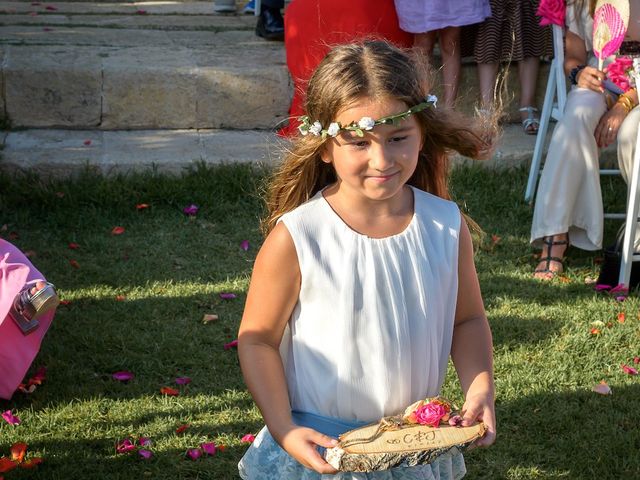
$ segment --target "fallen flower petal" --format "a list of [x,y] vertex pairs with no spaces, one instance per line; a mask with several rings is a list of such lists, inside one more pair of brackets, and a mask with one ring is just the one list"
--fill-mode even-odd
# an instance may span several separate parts
[[491,241],[493,245],[494,245],[498,244],[501,240],[501,237],[496,234],[492,234],[491,237]]
[[622,293],[627,294],[628,292],[628,288],[623,284],[618,284],[610,290],[610,293]]
[[183,208],[183,213],[188,216],[195,216],[197,213],[199,209],[198,205],[192,204],[188,206]]
[[620,366],[624,372],[630,375],[638,375],[638,371],[634,368],[625,364],[624,364]]
[[27,469],[34,468],[38,465],[44,462],[43,458],[39,457],[34,457],[20,464],[20,467],[23,468]]
[[44,8],[47,10],[52,11],[56,11],[57,9],[56,7],[49,5],[48,5]]
[[133,379],[134,378],[134,374],[128,371],[119,371],[112,374],[112,378],[119,381],[123,382],[127,382]]
[[169,387],[162,387],[160,390],[161,394],[162,394],[170,396],[177,396],[179,395],[179,391],[173,388]]
[[596,284],[594,288],[594,290],[599,291],[608,291],[612,289],[613,287],[609,285],[605,284]]
[[228,343],[223,345],[224,350],[228,350],[232,348],[237,347],[238,343],[238,341],[237,339],[230,342]]
[[176,434],[180,434],[182,433],[190,427],[190,425],[188,424],[184,424],[180,426],[175,430]]
[[221,451],[222,452],[226,450],[226,446],[224,444],[221,444],[217,445],[217,451]]
[[140,449],[139,451],[138,449],[138,453],[143,459],[147,460],[150,459],[153,455],[153,454],[150,450],[144,449]]
[[86,140],[82,143],[86,146],[90,146],[92,142],[92,141],[88,139]]
[[593,328],[590,330],[590,334],[595,336],[601,334],[601,330],[597,328]]
[[69,262],[72,267],[76,269],[79,269],[80,267],[79,263],[76,260],[72,259]]
[[248,240],[243,240],[240,245],[241,249],[245,251],[248,251],[250,246]]
[[18,464],[10,459],[6,457],[1,457],[0,460],[0,473],[6,473],[12,470],[18,466]]
[[121,454],[123,453],[127,453],[135,449],[136,448],[135,444],[131,441],[132,440],[128,438],[116,444],[116,452]]
[[75,250],[80,248],[80,245],[76,243],[72,242],[68,244],[69,249]]
[[636,356],[635,358],[634,356],[633,363],[635,364],[639,364],[640,362],[640,357]]
[[21,463],[24,459],[26,452],[27,448],[27,444],[23,442],[17,442],[11,446],[10,450],[11,454],[11,459],[17,463]]
[[69,300],[60,300],[60,304],[64,306],[70,305],[72,302]]
[[245,434],[241,439],[242,442],[248,443],[252,443],[255,439],[255,435],[251,434]]
[[206,324],[207,323],[216,321],[219,319],[218,315],[214,314],[204,314],[202,321],[202,322]]
[[120,235],[124,233],[125,232],[125,228],[120,226],[117,226],[113,228],[111,232],[112,235]]
[[118,295],[115,297],[116,301],[120,301],[121,302],[126,300],[126,296],[124,295]]
[[175,383],[181,385],[186,385],[190,383],[191,383],[191,378],[187,377],[178,377],[175,379]]
[[186,455],[189,458],[194,461],[198,459],[202,456],[202,451],[198,448],[192,448],[187,450]]
[[612,394],[612,390],[604,380],[601,380],[599,384],[595,385],[592,389],[593,392],[603,395],[610,395]]
[[616,301],[621,302],[625,301],[627,297],[624,295],[619,295],[615,297]]
[[143,204],[137,204],[136,207],[137,210],[142,210],[146,209],[150,207],[150,205],[145,203],[141,203]]
[[201,446],[202,451],[208,455],[214,455],[216,452],[216,446],[214,442],[208,442],[206,443],[202,443]]
[[41,385],[42,383],[46,378],[46,374],[47,370],[46,367],[42,366],[37,369],[37,370],[35,374],[28,380],[28,385]]
[[617,314],[617,318],[618,322],[622,324],[623,323],[625,322],[625,313],[623,312],[621,312]]
[[2,418],[8,423],[14,426],[19,425],[21,422],[20,418],[12,414],[11,410],[7,410],[1,414]]
[[148,437],[140,437],[138,440],[139,445],[142,446],[147,446],[151,445],[151,439]]
[[221,299],[227,300],[234,299],[237,297],[236,294],[232,293],[220,293],[219,295]]

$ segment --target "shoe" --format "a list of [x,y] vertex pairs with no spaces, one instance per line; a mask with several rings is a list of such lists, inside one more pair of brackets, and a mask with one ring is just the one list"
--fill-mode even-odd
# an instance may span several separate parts
[[262,7],[257,23],[255,32],[257,36],[270,40],[277,40],[281,41],[284,40],[284,20],[280,11],[280,9],[268,7]]
[[[559,245],[567,245],[563,254],[566,252],[566,248],[568,248],[569,242],[569,237],[567,232],[565,240],[554,241],[554,235],[543,237],[542,241],[547,247],[547,255],[540,255],[540,263],[545,262],[545,267],[534,270],[534,276],[543,280],[552,280],[556,275],[561,274],[564,270],[564,254],[562,257],[552,256],[552,247]],[[551,268],[551,262],[555,262],[559,264],[560,268],[553,270]],[[537,274],[544,274],[542,275],[535,275]]]
[[214,7],[214,12],[223,13],[235,13],[236,9],[235,0],[216,0]]
[[538,109],[534,107],[530,106],[519,108],[519,112],[527,112],[527,118],[522,120],[522,125],[524,133],[531,135],[536,135],[538,132],[540,122],[537,116]]
[[249,0],[245,6],[244,5],[243,12],[245,14],[255,14],[255,0]]

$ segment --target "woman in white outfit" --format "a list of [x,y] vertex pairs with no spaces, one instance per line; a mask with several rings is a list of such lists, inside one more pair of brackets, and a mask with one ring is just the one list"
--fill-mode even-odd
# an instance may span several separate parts
[[[562,272],[564,255],[569,244],[585,250],[596,250],[602,248],[603,224],[603,211],[599,173],[599,149],[618,140],[618,161],[626,181],[631,171],[640,115],[637,90],[630,90],[617,98],[605,93],[603,82],[606,73],[597,69],[597,60],[593,54],[592,41],[593,12],[596,0],[577,0],[568,4],[566,14],[567,25],[564,68],[572,84],[563,116],[554,130],[537,193],[531,232],[531,244],[542,246],[540,261],[534,272],[535,278],[550,279]],[[630,20],[626,38],[620,54],[631,53],[640,39],[640,0],[630,0]],[[607,107],[607,94],[610,98],[611,107]]]

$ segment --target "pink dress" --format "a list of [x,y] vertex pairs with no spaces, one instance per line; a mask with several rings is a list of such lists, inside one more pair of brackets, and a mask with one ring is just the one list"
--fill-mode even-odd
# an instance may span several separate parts
[[53,319],[55,311],[51,311],[39,319],[39,327],[25,337],[8,313],[16,296],[26,284],[45,279],[43,275],[35,268],[23,253],[10,243],[0,238],[0,398],[10,399],[23,379],[40,348],[41,342]]

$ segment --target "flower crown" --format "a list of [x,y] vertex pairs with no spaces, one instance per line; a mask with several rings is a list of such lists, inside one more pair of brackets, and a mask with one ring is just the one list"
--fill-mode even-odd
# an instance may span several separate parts
[[323,140],[328,136],[335,137],[342,131],[353,131],[360,137],[364,137],[364,131],[372,130],[376,125],[387,124],[391,124],[395,125],[413,114],[424,110],[431,105],[435,108],[438,100],[436,96],[431,94],[426,97],[425,101],[403,112],[385,117],[375,120],[370,117],[363,117],[357,122],[354,121],[346,126],[341,125],[340,122],[333,122],[329,124],[328,128],[324,129],[321,123],[318,121],[311,122],[307,115],[299,117],[300,124],[298,128],[301,134],[304,136],[310,133],[315,136],[321,136]]

